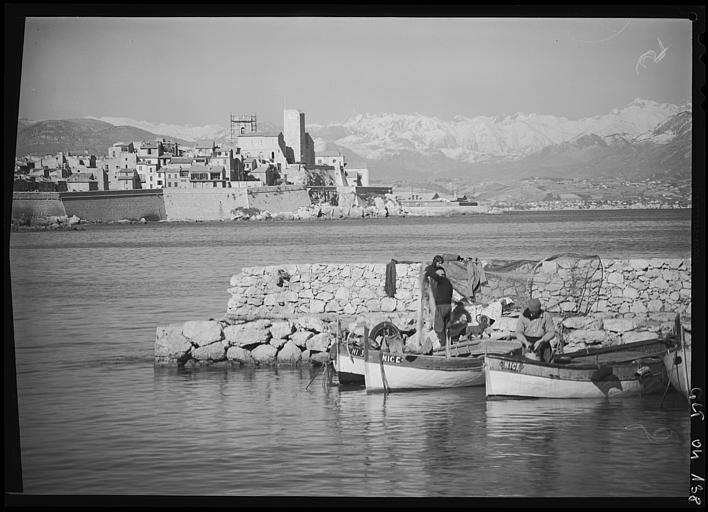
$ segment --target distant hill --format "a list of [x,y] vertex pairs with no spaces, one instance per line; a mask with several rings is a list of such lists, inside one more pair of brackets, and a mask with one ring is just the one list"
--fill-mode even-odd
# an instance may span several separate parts
[[94,119],[73,119],[69,120],[52,120],[33,122],[24,121],[19,122],[16,149],[16,156],[54,154],[60,151],[80,154],[86,151],[95,155],[106,155],[109,147],[118,142],[124,142],[150,140],[164,137],[186,145],[191,144],[186,141],[150,132],[131,126],[115,126],[107,122]]

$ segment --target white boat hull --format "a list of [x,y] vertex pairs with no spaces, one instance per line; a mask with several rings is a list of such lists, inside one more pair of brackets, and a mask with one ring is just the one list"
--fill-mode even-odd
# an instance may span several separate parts
[[480,386],[484,384],[484,375],[482,369],[483,362],[482,358],[451,358],[447,359],[443,356],[411,356],[387,354],[383,354],[383,362],[379,360],[381,353],[377,352],[369,355],[369,359],[365,364],[365,381],[367,392],[383,392],[403,390],[454,388],[472,386]]
[[[643,362],[598,368],[573,368],[560,365],[545,364],[529,360],[506,358],[487,356],[484,370],[485,380],[485,391],[487,398],[596,398],[637,395],[660,392],[667,381],[663,363],[657,359],[653,363]],[[641,371],[649,368],[648,372]]]
[[691,388],[691,350],[689,345],[685,352],[685,361],[684,358],[684,352],[679,348],[669,350],[664,358],[667,374],[673,388],[688,398]]

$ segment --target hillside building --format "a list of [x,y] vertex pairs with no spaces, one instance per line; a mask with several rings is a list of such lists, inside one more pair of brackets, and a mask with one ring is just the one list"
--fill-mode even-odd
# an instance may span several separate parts
[[122,154],[132,154],[136,153],[134,145],[131,141],[130,143],[117,142],[108,148],[108,158],[113,159],[117,158]]
[[67,188],[68,192],[81,192],[99,190],[98,181],[94,173],[81,172],[83,173],[75,173],[66,178]]
[[244,159],[254,159],[270,162],[281,168],[288,164],[287,154],[287,150],[283,133],[269,132],[252,132],[239,135],[237,140],[239,153]]
[[125,168],[127,169],[120,169],[116,172],[115,187],[111,186],[111,189],[120,190],[134,190],[141,189],[141,182],[140,177],[136,169],[131,168],[131,169]]

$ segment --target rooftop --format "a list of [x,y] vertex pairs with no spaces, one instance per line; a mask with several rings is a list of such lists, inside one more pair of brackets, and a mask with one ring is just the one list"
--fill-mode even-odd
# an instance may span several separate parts
[[281,132],[249,132],[251,133],[246,133],[238,135],[239,138],[252,137],[279,137]]
[[192,162],[192,158],[190,157],[174,157],[170,159],[170,164],[191,164]]

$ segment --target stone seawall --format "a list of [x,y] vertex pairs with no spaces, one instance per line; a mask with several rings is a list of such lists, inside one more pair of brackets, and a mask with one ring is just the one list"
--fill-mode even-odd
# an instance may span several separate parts
[[293,186],[276,186],[271,187],[182,189],[163,189],[167,221],[189,221],[232,220],[232,211],[239,208],[244,209],[252,208],[267,211],[271,213],[294,212],[299,208],[310,204],[309,196],[305,187]]
[[61,200],[59,193],[53,192],[13,192],[11,219],[31,219],[44,218],[54,216],[61,217],[67,215],[63,202]]
[[[286,318],[298,314],[313,314],[326,313],[352,315],[373,312],[412,312],[418,309],[420,263],[396,265],[396,294],[389,298],[385,292],[386,264],[314,264],[243,268],[240,274],[232,276],[226,317],[237,319],[264,318]],[[631,259],[627,260],[603,260],[604,275],[598,298],[590,312],[627,315],[650,312],[667,312],[690,313],[691,295],[691,259]],[[477,296],[477,302],[488,302],[507,297],[520,304],[528,298],[525,279],[506,279],[498,274],[490,275]],[[542,295],[547,290],[536,290],[536,295]]]
[[269,187],[260,187],[247,189],[248,199],[248,207],[270,212],[274,214],[283,213],[291,213],[296,212],[299,208],[309,206],[311,202],[307,189],[302,186],[271,186]]
[[237,208],[247,208],[248,204],[246,189],[238,188],[215,188],[193,189],[163,189],[164,204],[166,215],[168,221],[188,221],[231,220],[231,210]]
[[138,220],[142,218],[152,221],[166,220],[166,215],[161,189],[153,190],[129,190],[74,192],[66,192],[60,193],[61,198],[68,215],[93,222],[107,222],[128,219]]
[[[231,277],[226,315],[221,320],[197,321],[157,327],[155,346],[155,365],[181,366],[222,365],[282,365],[324,363],[338,331],[361,333],[361,321],[370,327],[384,320],[392,321],[404,335],[407,350],[415,351],[425,339],[434,336],[429,324],[424,325],[422,333],[416,333],[419,302],[419,279],[421,264],[396,264],[395,295],[389,297],[385,290],[387,264],[307,264],[244,268]],[[604,260],[604,278],[597,299],[588,315],[574,315],[567,312],[553,312],[557,330],[571,351],[590,345],[625,343],[664,335],[671,330],[677,313],[690,322],[691,306],[691,259],[632,259],[628,260]],[[487,304],[496,304],[501,312],[501,299],[512,300],[515,307],[500,317],[484,334],[489,337],[506,340],[512,336],[519,313],[528,298],[518,280],[507,280],[495,274],[482,285],[475,304],[468,308],[475,318]]]

